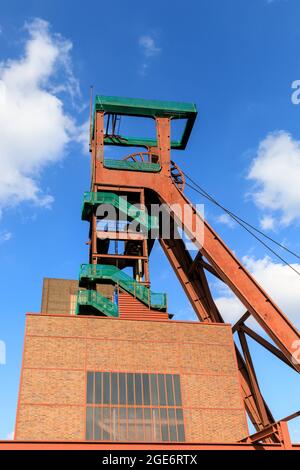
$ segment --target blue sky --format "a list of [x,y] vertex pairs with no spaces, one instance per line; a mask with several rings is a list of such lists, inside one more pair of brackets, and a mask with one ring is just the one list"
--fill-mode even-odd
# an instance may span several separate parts
[[[300,107],[292,103],[292,83],[300,78],[299,52],[300,32],[298,24],[300,6],[298,0],[205,0],[161,2],[116,1],[112,3],[91,0],[88,4],[78,1],[10,1],[2,1],[0,23],[0,226],[1,286],[2,290],[0,339],[6,343],[6,365],[0,365],[0,438],[6,438],[13,432],[21,362],[25,312],[39,312],[43,277],[77,278],[79,265],[87,260],[88,225],[80,220],[82,193],[89,188],[89,157],[85,150],[88,113],[89,85],[99,94],[196,102],[199,113],[187,151],[173,154],[174,160],[222,203],[296,252],[300,252],[299,232],[300,210]],[[230,222],[215,207],[204,205],[207,218],[275,299],[288,316],[300,327],[300,277],[269,254],[267,258],[265,249]],[[271,359],[264,351],[251,342],[261,386],[277,419],[299,409],[300,377]],[[169,292],[170,311],[180,319],[195,318],[159,249],[155,247],[151,267],[153,290]],[[228,321],[233,321],[243,310],[232,296],[213,280],[212,285],[219,307]],[[294,440],[300,441],[300,420],[290,425]],[[299,260],[280,253],[300,271]],[[186,190],[192,202],[203,203],[198,195]]]

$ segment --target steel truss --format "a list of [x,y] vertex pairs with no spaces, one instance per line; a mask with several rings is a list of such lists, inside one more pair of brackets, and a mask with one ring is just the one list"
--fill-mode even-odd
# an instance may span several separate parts
[[[170,130],[171,117],[155,116],[157,140],[157,146],[153,146],[147,151],[156,156],[156,162],[160,164],[161,171],[154,173],[142,173],[120,169],[116,171],[104,167],[104,146],[105,142],[104,123],[105,111],[96,111],[91,141],[92,163],[92,183],[91,190],[95,191],[104,184],[106,188],[116,191],[121,188],[130,191],[141,191],[146,205],[155,202],[164,203],[170,210],[176,234],[180,226],[199,249],[193,260],[181,238],[174,237],[167,239],[160,237],[160,244],[195,312],[200,321],[215,323],[224,322],[214,300],[207,279],[207,272],[213,275],[231,289],[245,307],[245,313],[233,327],[232,332],[237,334],[240,346],[236,345],[236,350],[241,388],[246,411],[257,432],[254,436],[247,436],[243,442],[252,443],[278,444],[287,449],[291,447],[287,426],[287,422],[291,417],[276,423],[272,414],[262,395],[248,344],[247,338],[254,340],[294,370],[300,373],[300,364],[294,360],[295,344],[300,341],[299,332],[269,296],[256,281],[219,236],[197,211],[183,193],[184,181],[179,175],[174,178],[174,164],[171,160],[170,151],[171,147]],[[250,317],[254,318],[271,339],[275,346],[250,328],[245,323]],[[185,205],[192,207],[192,217],[187,219],[182,216]],[[95,220],[93,220],[91,232],[92,247],[96,245]],[[204,236],[193,230],[197,223],[203,228]],[[97,256],[91,247],[90,262],[97,262]],[[180,170],[176,164],[176,175],[180,174]]]

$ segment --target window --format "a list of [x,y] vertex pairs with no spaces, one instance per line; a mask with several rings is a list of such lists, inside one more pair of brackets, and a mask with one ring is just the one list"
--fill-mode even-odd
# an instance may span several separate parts
[[86,414],[86,440],[135,441],[150,441],[185,442],[184,424],[180,383],[180,376],[171,374],[122,373],[112,372],[88,372],[86,398],[87,403]]

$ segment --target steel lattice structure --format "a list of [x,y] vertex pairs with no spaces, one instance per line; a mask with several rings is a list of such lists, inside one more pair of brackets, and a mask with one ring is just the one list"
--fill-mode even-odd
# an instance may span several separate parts
[[[171,238],[159,237],[159,241],[199,320],[209,322],[224,322],[214,300],[207,279],[207,272],[212,274],[232,290],[245,307],[245,313],[233,327],[233,333],[237,332],[242,352],[236,347],[242,393],[246,410],[258,434],[245,438],[245,442],[283,443],[287,447],[291,446],[286,423],[298,413],[276,423],[261,393],[247,341],[247,337],[252,338],[278,358],[299,373],[300,365],[295,359],[295,350],[300,338],[299,332],[252,276],[215,231],[196,210],[183,192],[185,180],[180,168],[171,160],[171,149],[185,149],[197,114],[195,104],[164,102],[97,96],[91,128],[90,148],[92,157],[91,174],[91,192],[96,193],[103,191],[113,191],[119,194],[129,194],[137,191],[140,195],[140,203],[147,207],[153,204],[164,204],[170,211],[175,232],[181,227],[198,247],[198,253],[193,260],[180,236]],[[97,217],[94,211],[91,221],[90,264],[109,261],[122,267],[139,262],[147,285],[149,285],[148,257],[154,241],[143,239],[142,250],[136,254],[131,251],[121,257],[116,254],[114,262],[110,254],[99,253],[99,244],[97,240]],[[156,138],[152,139],[127,137],[119,134],[116,129],[121,116],[143,117],[155,120]],[[125,155],[122,160],[111,160],[104,157],[104,149],[107,144],[124,147],[141,147],[141,151]],[[171,141],[171,121],[181,119],[187,120],[181,140]],[[250,316],[254,318],[277,346],[275,346],[244,324]],[[192,217],[182,217],[186,206],[192,207]],[[203,236],[193,230],[198,223],[203,227]]]

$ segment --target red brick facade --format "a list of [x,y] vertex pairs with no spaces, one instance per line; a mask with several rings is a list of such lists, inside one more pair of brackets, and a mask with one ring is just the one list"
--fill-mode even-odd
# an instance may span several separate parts
[[246,419],[241,397],[230,326],[224,325],[168,321],[146,321],[76,316],[27,314],[25,346],[16,427],[16,440],[38,440],[85,441],[86,385],[86,371],[147,372],[155,372],[173,374],[180,374],[185,426],[186,442],[235,442],[247,435]]

